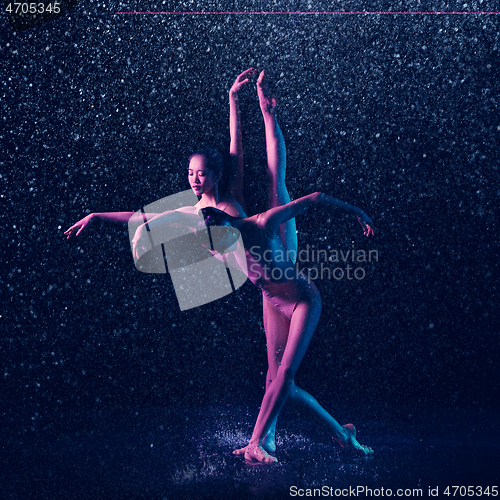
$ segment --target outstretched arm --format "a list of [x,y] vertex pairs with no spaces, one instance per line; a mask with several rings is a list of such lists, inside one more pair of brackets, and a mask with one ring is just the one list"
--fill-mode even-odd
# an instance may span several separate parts
[[[135,212],[107,212],[105,213],[92,213],[83,218],[69,228],[64,232],[68,240],[76,230],[75,236],[79,236],[83,229],[89,225],[93,220],[98,219],[108,220],[113,222],[126,223],[130,222],[140,223],[144,221],[143,215]],[[145,214],[146,218],[149,219],[159,214]]]
[[237,93],[249,80],[256,72],[253,68],[249,68],[237,77],[229,92],[230,118],[230,150],[231,162],[229,176],[229,183],[228,190],[232,197],[245,209],[243,194],[243,175],[244,167],[241,124],[241,120]]
[[263,213],[260,218],[264,226],[265,231],[270,235],[274,235],[282,223],[306,212],[312,207],[318,206],[350,214],[356,215],[359,223],[360,223],[366,236],[374,235],[373,221],[359,208],[327,195],[319,192],[316,192],[298,199],[282,206],[273,208]]

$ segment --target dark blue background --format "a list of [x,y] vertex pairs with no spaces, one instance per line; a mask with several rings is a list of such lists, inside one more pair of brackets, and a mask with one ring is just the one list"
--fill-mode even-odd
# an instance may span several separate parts
[[[327,222],[323,213],[310,213],[298,220],[299,246],[377,249],[380,262],[367,266],[364,281],[318,281],[324,304],[322,319],[296,380],[330,409],[350,418],[352,408],[390,408],[391,418],[407,420],[443,410],[471,409],[478,414],[497,408],[498,400],[498,111],[498,15],[263,16],[117,16],[118,10],[310,10],[306,3],[224,5],[218,2],[150,5],[145,2],[118,3],[83,2],[55,21],[14,33],[5,14],[1,16],[1,183],[5,209],[2,225],[2,333],[1,338],[3,418],[7,426],[23,434],[67,423],[69,416],[120,406],[135,408],[196,406],[237,401],[256,407],[262,395],[266,361],[259,292],[249,282],[237,292],[212,304],[180,313],[169,275],[144,275],[135,270],[125,227],[94,223],[77,240],[66,242],[62,231],[89,212],[133,210],[188,187],[186,167],[189,154],[199,143],[208,143],[227,153],[229,139],[227,92],[237,74],[251,66],[268,71],[279,100],[279,117],[288,147],[287,183],[293,198],[320,190],[363,208],[375,221],[376,238],[366,241],[355,221],[343,217]],[[265,147],[263,126],[254,88],[250,85],[240,96],[243,119],[247,198],[250,213],[262,210],[265,198]],[[495,3],[471,1],[465,9],[460,2],[433,2],[315,3],[314,10],[493,11]]]

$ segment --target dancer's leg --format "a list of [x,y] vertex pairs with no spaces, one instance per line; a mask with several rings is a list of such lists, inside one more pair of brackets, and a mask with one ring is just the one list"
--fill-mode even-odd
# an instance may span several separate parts
[[[290,325],[290,321],[268,302],[263,295],[264,323],[267,343],[268,363],[268,369],[266,379],[266,391],[277,375],[278,368],[281,364],[283,355],[287,342]],[[309,414],[310,418],[323,427],[328,434],[343,447],[349,446],[346,442],[346,432],[342,426],[320,405],[314,397],[293,383],[290,390],[289,399],[298,405],[302,406]],[[262,440],[262,447],[269,453],[273,454],[276,450],[275,437],[277,416],[273,421],[268,431]]]
[[[266,392],[272,382],[276,378],[286,345],[290,327],[290,320],[279,312],[267,300],[263,293],[263,315],[266,338],[268,362],[268,370],[266,376]],[[262,446],[266,452],[272,453],[276,452],[275,435],[277,416],[275,417],[268,431],[262,440]],[[235,449],[234,454],[240,455],[246,452],[247,446],[236,450]]]
[[[308,410],[310,416],[326,430],[330,436],[344,448],[361,456],[367,456],[373,454],[372,449],[359,443],[356,438],[356,428],[351,424],[341,425],[307,392],[295,385],[294,378],[297,369],[306,351],[320,315],[321,304],[318,293],[317,298],[298,305],[291,320],[288,337],[281,331],[275,328],[273,337],[268,335],[268,359],[269,363],[268,378],[268,384],[250,443],[236,453],[245,453],[245,458],[254,459],[264,462],[276,462],[275,458],[268,454],[271,449],[264,445],[274,426],[278,415],[287,398]],[[272,327],[269,332],[273,331]]]
[[[270,90],[263,71],[259,76],[257,83],[257,90],[265,127],[267,161],[269,174],[267,209],[283,205],[291,201],[285,184],[286,170],[286,147],[283,135],[279,126],[276,115],[276,99],[272,98]],[[263,295],[263,315],[267,344],[269,365],[266,386],[266,390],[270,383],[276,376],[277,370],[286,342],[290,323],[288,319],[279,313],[274,307],[268,304]],[[281,225],[280,229],[281,237],[286,249],[290,252],[295,262],[297,251],[297,237],[295,219],[292,219]],[[265,450],[272,453],[276,450],[275,435],[277,415],[262,442]],[[275,349],[282,349],[278,360]]]
[[[269,86],[266,80],[264,71],[262,71],[259,76],[257,83],[257,89],[260,105],[264,120],[266,140],[267,159],[269,180],[268,193],[268,209],[274,207],[283,205],[291,201],[285,182],[286,170],[286,148],[284,138],[278,123],[276,115],[276,100],[271,95]],[[281,237],[286,249],[296,255],[297,251],[297,239],[295,219],[291,219],[280,226]]]
[[[361,455],[369,455],[374,452],[371,448],[361,445],[356,438],[356,431],[352,424],[340,425],[318,402],[314,397],[292,382],[289,399],[306,410],[310,418],[323,427],[328,434],[344,448],[355,452]],[[263,297],[265,326],[268,357],[268,369],[266,381],[266,390],[277,375],[278,368],[281,364],[288,337],[290,321],[278,311]],[[266,452],[273,454],[276,450],[275,439],[275,430],[277,418],[275,418],[269,430],[262,440],[262,446]],[[266,318],[269,323],[266,326]]]
[[[372,449],[361,445],[356,441],[356,431],[352,424],[340,425],[318,402],[314,397],[293,382],[290,389],[289,399],[306,410],[312,420],[322,426],[329,435],[343,447],[364,455],[373,453]],[[272,306],[263,295],[264,324],[266,335],[268,359],[268,368],[266,380],[266,391],[277,375],[278,368],[282,363],[283,356],[287,343],[290,326],[290,321]],[[275,439],[276,417],[262,440],[262,446],[266,452],[273,454],[276,450]],[[352,426],[353,432],[347,427]],[[242,452],[246,451],[245,447]]]
[[276,419],[289,394],[293,384],[295,374],[305,354],[319,319],[321,308],[321,300],[315,287],[311,286],[307,292],[307,297],[297,305],[291,319],[289,332],[281,363],[278,367],[275,379],[271,381],[266,391],[250,442],[246,448],[245,458],[250,458],[265,462],[276,462],[275,458],[269,455],[262,447],[262,440]]
[[[266,380],[266,390],[276,377],[287,342],[290,325],[290,320],[282,314],[273,306],[269,303],[263,293],[263,314],[266,337],[268,361],[268,368]],[[276,450],[275,438],[277,417],[276,416],[269,430],[262,440],[262,446],[268,452],[273,454]]]
[[290,399],[307,409],[314,420],[321,424],[334,440],[338,442],[342,447],[359,455],[366,456],[373,454],[373,450],[366,446],[361,445],[356,438],[356,430],[352,423],[341,426],[317,401],[314,397],[294,384],[292,385],[289,396]]

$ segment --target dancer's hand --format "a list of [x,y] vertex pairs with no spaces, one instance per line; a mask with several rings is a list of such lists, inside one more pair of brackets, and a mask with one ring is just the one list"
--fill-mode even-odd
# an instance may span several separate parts
[[250,68],[239,74],[232,86],[229,93],[230,96],[235,96],[240,89],[247,83],[248,83],[250,77],[256,74],[257,70],[253,69],[254,68]]
[[151,245],[150,240],[146,226],[146,224],[141,224],[137,229],[132,240],[132,250],[134,258],[137,260],[146,252],[151,249]]
[[371,219],[367,214],[362,211],[361,212],[357,217],[358,222],[359,222],[363,229],[364,235],[368,237],[371,235],[374,236],[374,225]]
[[92,221],[96,214],[92,213],[83,218],[76,223],[65,231],[64,233],[67,237],[68,240],[71,236],[72,236],[73,232],[77,230],[76,235],[77,237],[81,233],[84,228]]

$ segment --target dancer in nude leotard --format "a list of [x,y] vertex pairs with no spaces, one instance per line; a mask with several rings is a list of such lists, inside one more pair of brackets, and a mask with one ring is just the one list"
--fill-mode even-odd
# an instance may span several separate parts
[[[195,206],[182,207],[175,212],[196,213],[201,208],[212,206],[221,209],[233,216],[245,217],[245,202],[243,196],[243,173],[244,167],[241,122],[238,98],[238,93],[257,72],[253,68],[249,68],[237,77],[229,92],[230,118],[230,147],[231,167],[229,173],[228,189],[223,193],[219,191],[219,183],[222,173],[221,159],[217,152],[210,148],[203,148],[195,152],[189,159],[188,177],[191,187],[200,200]],[[264,120],[269,181],[267,209],[288,203],[290,199],[285,183],[286,161],[285,142],[276,117],[276,100],[271,97],[265,74],[262,70],[257,81],[257,91]],[[278,361],[276,353],[279,349],[279,339],[289,330],[285,320],[268,302],[263,294],[263,318],[267,341],[269,367],[266,386],[270,383],[276,372]],[[103,212],[89,214],[67,229],[65,233],[68,239],[73,235],[79,236],[84,229],[94,220],[99,219],[124,223],[133,222],[138,224],[143,222],[143,214],[138,215],[134,212]],[[297,239],[294,219],[281,224],[280,233],[286,248],[296,255],[297,249]],[[264,445],[268,451],[275,452],[275,421],[264,440]],[[158,214],[152,213],[144,214],[148,220]]]
[[[361,210],[353,206],[321,193],[313,193],[297,200],[248,218],[236,218],[216,209],[208,207],[201,210],[206,226],[225,226],[229,228],[224,237],[212,238],[212,253],[222,255],[232,266],[239,267],[237,252],[231,253],[236,239],[233,229],[237,229],[242,236],[245,249],[247,275],[254,284],[262,289],[268,303],[288,324],[287,332],[279,341],[283,348],[276,356],[278,366],[274,377],[268,384],[250,442],[247,446],[234,452],[247,458],[269,463],[278,461],[263,446],[264,438],[274,424],[284,403],[289,398],[301,404],[317,417],[332,437],[343,447],[363,456],[372,455],[374,450],[360,444],[356,438],[356,430],[352,424],[341,425],[309,394],[295,385],[294,378],[317,325],[321,310],[321,299],[315,284],[302,275],[297,274],[295,266],[290,260],[281,258],[286,250],[279,234],[281,224],[305,212],[315,206],[356,214],[366,236],[374,234],[372,220]],[[134,237],[133,253],[137,260],[147,248],[148,240],[146,225],[142,224],[138,229]],[[154,218],[148,222],[151,230],[170,224],[171,213],[165,213]],[[186,213],[183,223],[194,228],[199,227],[200,219],[194,215]]]
[[[245,202],[243,196],[243,173],[244,167],[241,122],[238,98],[238,93],[257,72],[251,67],[237,77],[229,92],[230,120],[230,150],[231,164],[229,174],[228,190],[220,193],[219,184],[222,173],[222,161],[217,152],[210,148],[199,149],[189,159],[188,177],[191,187],[200,200],[195,206],[182,207],[175,212],[196,214],[200,208],[213,207],[221,209],[233,216],[245,217]],[[257,91],[264,120],[269,180],[268,189],[268,208],[279,206],[289,202],[290,198],[285,184],[286,156],[285,142],[276,118],[276,100],[272,98],[265,77],[265,73],[261,71],[257,83]],[[285,319],[274,307],[270,307],[264,293],[263,308],[263,318],[267,340],[269,367],[266,386],[272,381],[278,365],[276,354],[278,347],[277,339],[288,329]],[[79,236],[84,229],[96,219],[126,223],[130,222],[143,223],[143,215],[137,220],[138,215],[134,212],[102,212],[89,214],[67,229],[65,233],[68,239],[73,235]],[[280,231],[283,242],[287,248],[296,254],[297,248],[297,240],[294,219],[282,223]],[[264,440],[264,445],[270,452],[275,450],[275,421]],[[144,214],[148,220],[157,215],[153,213]]]

